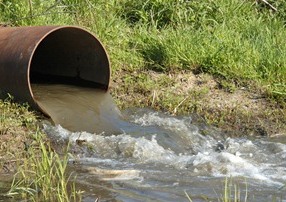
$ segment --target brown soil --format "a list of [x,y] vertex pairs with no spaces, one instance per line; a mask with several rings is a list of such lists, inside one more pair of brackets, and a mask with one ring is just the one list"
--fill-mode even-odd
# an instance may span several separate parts
[[[146,105],[157,109],[166,110],[173,114],[186,114],[195,113],[204,119],[207,123],[220,128],[230,136],[269,136],[286,135],[286,107],[273,101],[265,96],[262,90],[251,90],[251,88],[239,87],[229,84],[222,86],[223,81],[216,79],[210,75],[206,74],[195,74],[191,71],[185,72],[178,73],[169,73],[167,85],[154,86],[153,90],[141,88],[134,90],[132,86],[128,86],[130,93],[126,90],[120,90],[126,86],[121,79],[114,79],[111,85],[111,92],[115,97],[118,103],[134,103],[134,100],[141,101],[134,104],[141,107]],[[162,100],[169,100],[169,96],[180,97],[181,101],[176,103],[173,107],[168,108],[159,103],[154,106],[154,100],[158,97]],[[155,83],[159,83],[166,78],[166,74],[150,71],[143,73],[151,80]],[[134,76],[141,73],[128,72]],[[121,108],[130,107],[129,105],[123,104]],[[183,110],[178,110],[183,107]]]
[[208,89],[208,92],[204,94],[201,100],[203,106],[203,110],[200,114],[210,120],[211,123],[213,118],[219,127],[226,129],[225,130],[245,133],[245,135],[255,135],[270,136],[286,134],[285,126],[286,124],[286,109],[278,105],[280,104],[275,104],[265,97],[261,91],[251,91],[244,87],[232,89],[233,93],[227,88],[222,88],[220,83],[218,82],[212,77],[208,75],[195,75],[191,73],[185,75],[180,75],[176,80],[182,80],[179,90],[186,92],[190,89],[196,91],[200,91],[203,89]]
[[4,133],[0,135],[0,175],[12,173],[14,173],[16,170],[17,165],[21,164],[22,161],[26,158],[25,153],[26,153],[25,149],[25,144],[29,142],[30,141],[26,133],[27,132],[25,128],[17,128],[20,130],[17,132],[13,132],[7,131],[4,135]]

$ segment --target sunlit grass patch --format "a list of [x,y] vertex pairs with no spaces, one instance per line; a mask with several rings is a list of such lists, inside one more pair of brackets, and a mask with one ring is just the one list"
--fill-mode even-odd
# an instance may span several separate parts
[[286,62],[285,33],[285,16],[283,12],[286,8],[285,2],[281,0],[270,2],[278,11],[274,11],[262,2],[231,0],[184,1],[178,0],[173,1],[165,0],[131,1],[127,0],[119,1],[66,0],[60,1],[51,1],[29,0],[27,1],[6,1],[0,4],[0,20],[13,26],[32,25],[46,25],[55,24],[60,25],[69,24],[82,26],[94,32],[103,43],[110,55],[114,77],[118,75],[114,72],[121,70],[140,71],[144,69],[167,72],[185,69],[209,73],[230,84],[225,85],[250,86],[254,83],[263,89],[265,96],[282,103],[285,101]]
[[0,130],[0,134],[4,134],[4,131],[9,131],[9,130],[13,131],[13,127],[30,126],[37,120],[35,114],[27,109],[30,107],[25,103],[26,104],[21,104],[14,102],[13,101],[13,96],[11,95],[7,95],[7,98],[3,100],[0,100],[0,125],[1,129]]
[[52,149],[48,142],[44,140],[44,136],[38,131],[35,135],[35,142],[28,146],[26,156],[27,154],[27,159],[19,167],[11,186],[11,189],[8,191],[7,196],[22,198],[30,200],[31,199],[35,201],[41,200],[46,201],[81,201],[81,196],[82,192],[77,190],[74,179],[75,177],[67,173],[67,168],[69,155],[66,151],[65,155],[61,156],[54,151]]
[[10,190],[5,196],[14,197],[17,199],[27,199],[35,201],[41,200],[48,201],[81,201],[81,192],[76,190],[75,184],[73,176],[67,173],[68,160],[69,156],[67,152],[63,155],[60,155],[53,151],[46,136],[39,130],[38,118],[34,112],[29,110],[29,106],[26,104],[19,104],[14,102],[12,96],[8,96],[8,98],[0,101],[0,173],[15,175]]
[[6,100],[0,100],[0,159],[0,173],[3,172],[14,172],[18,164],[20,164],[25,157],[25,143],[32,141],[31,135],[34,131],[37,126],[37,118],[34,112],[28,111],[28,104],[20,104],[13,102],[13,98],[10,94]]

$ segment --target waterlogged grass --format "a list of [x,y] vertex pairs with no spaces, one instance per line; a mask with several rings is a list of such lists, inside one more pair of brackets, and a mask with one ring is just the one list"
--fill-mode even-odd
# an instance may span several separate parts
[[[214,192],[217,196],[217,200],[213,200],[203,195],[198,197],[192,197],[190,193],[184,192],[189,202],[192,202],[197,200],[195,199],[199,199],[199,201],[204,201],[209,202],[207,201],[227,202],[245,202],[252,201],[252,199],[255,199],[255,195],[251,195],[251,191],[248,190],[248,185],[246,179],[245,179],[244,183],[239,183],[234,180],[234,178],[230,177],[226,177],[223,183],[224,185],[222,190],[221,193]],[[278,196],[272,195],[270,201],[275,202],[283,201],[282,196]],[[279,188],[282,189],[283,187]]]
[[[244,194],[242,194],[240,185],[236,184],[238,183],[233,182],[233,179],[231,178],[226,177],[224,181],[224,188],[221,194],[216,193],[218,196],[217,202],[245,202],[249,201],[248,196],[247,184],[245,181],[245,187],[243,191]],[[191,196],[185,191],[185,194],[188,200],[191,202],[193,201]],[[206,201],[211,201],[206,197],[202,196],[201,198]]]
[[[53,151],[46,136],[40,131],[37,121],[39,117],[33,112],[28,110],[28,105],[21,105],[14,102],[11,96],[4,100],[0,100],[0,174],[6,174],[14,175],[14,179],[11,185],[11,188],[5,196],[8,197],[13,197],[19,200],[25,199],[35,201],[81,201],[81,192],[76,189],[74,179],[75,178],[67,173],[68,157],[69,158],[67,151],[64,155],[60,155]],[[4,193],[0,193],[1,197]]]
[[223,200],[221,201],[226,202],[232,202],[248,201],[247,190],[247,185],[246,183],[245,191],[245,195],[243,198],[241,195],[240,189],[238,185],[232,182],[232,179],[230,179],[226,178],[225,180],[224,191]]

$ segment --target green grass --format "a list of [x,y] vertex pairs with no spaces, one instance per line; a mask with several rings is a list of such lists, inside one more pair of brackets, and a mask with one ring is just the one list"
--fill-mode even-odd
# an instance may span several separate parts
[[1,138],[0,145],[0,159],[1,157],[0,166],[0,171],[4,169],[8,172],[13,172],[15,165],[25,157],[24,143],[26,143],[30,141],[31,134],[34,132],[34,126],[37,121],[37,119],[34,113],[28,110],[28,106],[24,104],[25,105],[16,104],[18,103],[11,102],[12,97],[11,96],[4,101],[0,100],[0,140]]
[[29,108],[27,104],[23,104],[21,105],[17,103],[13,102],[12,103],[13,97],[9,94],[5,100],[0,100],[0,135],[11,133],[17,131],[18,127],[26,126],[27,127],[36,122],[36,117],[34,113],[27,110]]
[[26,199],[30,201],[81,201],[81,192],[76,189],[74,178],[67,173],[67,168],[69,155],[66,151],[63,155],[60,155],[54,151],[53,151],[47,138],[39,128],[38,119],[40,118],[32,111],[30,111],[27,104],[20,104],[13,102],[13,98],[10,96],[5,100],[0,100],[0,174],[6,174],[14,175],[14,180],[11,185],[11,189],[4,195],[8,197],[14,197],[18,200],[22,199]]
[[156,0],[140,1],[123,0],[119,1],[85,0],[40,1],[40,0],[12,1],[2,0],[0,7],[0,20],[14,26],[30,25],[65,24],[71,24],[85,27],[97,34],[107,48],[111,58],[113,72],[124,70],[138,71],[143,69],[166,72],[185,70],[209,73],[237,86],[259,86],[267,96],[275,100],[284,102],[286,95],[286,49],[285,26],[286,18],[284,13],[286,6],[283,0],[270,2],[279,10],[275,12],[262,3],[255,3],[255,1],[227,0],[188,1],[184,0]]
[[28,159],[24,161],[22,165],[18,167],[18,172],[17,172],[11,185],[11,189],[8,191],[7,196],[18,197],[24,198],[28,200],[39,201],[56,201],[60,202],[81,201],[81,196],[82,192],[77,190],[76,189],[75,181],[71,175],[67,175],[67,168],[69,156],[67,152],[65,155],[61,156],[52,150],[50,145],[45,142],[41,133],[39,131],[35,135],[35,143],[30,145],[27,150]]

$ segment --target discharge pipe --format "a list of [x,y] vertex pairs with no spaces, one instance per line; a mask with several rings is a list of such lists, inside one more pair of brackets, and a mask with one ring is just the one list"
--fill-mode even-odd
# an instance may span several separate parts
[[0,98],[4,98],[9,93],[14,96],[15,100],[21,102],[28,102],[31,107],[41,111],[47,115],[45,111],[41,109],[34,97],[33,92],[32,84],[43,83],[53,83],[70,84],[78,86],[85,86],[104,89],[102,90],[108,90],[110,76],[110,65],[108,56],[101,42],[92,34],[86,30],[75,26],[34,26],[30,27],[0,27]]

